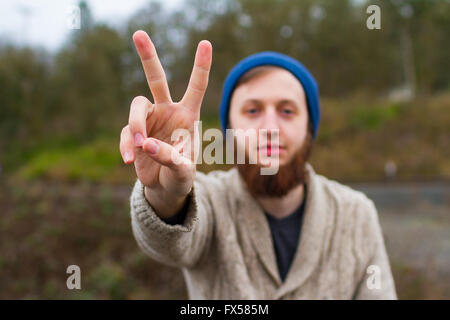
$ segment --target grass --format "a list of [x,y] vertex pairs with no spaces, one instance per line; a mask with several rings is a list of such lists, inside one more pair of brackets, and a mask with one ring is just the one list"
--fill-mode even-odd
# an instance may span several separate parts
[[383,124],[390,120],[397,118],[401,114],[402,110],[406,106],[396,103],[386,103],[386,104],[363,106],[365,105],[357,106],[353,111],[352,109],[351,126],[358,130],[373,130],[378,129],[383,126]]
[[322,99],[322,120],[316,145],[315,145],[311,160],[317,171],[329,177],[345,181],[384,180],[384,167],[387,161],[394,161],[397,167],[397,180],[450,179],[449,161],[450,151],[448,147],[450,140],[448,129],[450,122],[450,94],[446,93],[441,95],[429,98],[419,98],[412,103],[391,103],[384,101],[373,101],[363,105],[360,97],[346,99],[341,101]]
[[[1,283],[0,299],[183,299],[188,296],[182,275],[179,270],[161,265],[145,256],[138,247],[132,235],[129,213],[129,196],[133,185],[114,185],[103,183],[93,183],[84,181],[67,183],[40,180],[28,182],[15,181],[11,183],[0,182],[0,205],[2,212],[0,223],[0,272]],[[406,299],[448,299],[450,294],[446,279],[442,276],[437,276],[432,268],[421,269],[411,266],[400,252],[389,252],[393,274],[399,298]],[[81,290],[68,290],[66,286],[67,275],[66,268],[73,263],[81,267]],[[386,240],[393,240],[392,234],[386,234]],[[398,247],[391,244],[390,248],[398,251]],[[427,259],[423,256],[415,257],[420,260]],[[400,231],[386,228],[396,233]]]
[[[1,282],[0,299],[20,298],[25,299],[143,299],[164,298],[168,299],[185,298],[186,294],[181,273],[173,268],[164,267],[146,257],[137,246],[131,231],[128,199],[132,186],[120,186],[112,187],[107,184],[98,184],[82,182],[74,183],[62,183],[43,181],[34,181],[29,183],[0,184],[0,206],[2,210],[2,217],[0,221],[0,272]],[[68,290],[66,286],[66,267],[72,264],[80,265],[82,290]]]
[[122,162],[117,146],[118,142],[110,138],[100,138],[86,145],[64,146],[53,147],[36,152],[18,172],[19,176],[25,179],[44,178],[48,178],[56,180],[68,180],[70,181],[82,179],[86,179],[92,181],[100,181],[112,173]]

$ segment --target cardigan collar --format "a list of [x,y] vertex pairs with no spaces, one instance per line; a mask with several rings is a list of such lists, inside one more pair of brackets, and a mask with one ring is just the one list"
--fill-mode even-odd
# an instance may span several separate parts
[[326,200],[320,180],[310,164],[307,162],[305,167],[306,171],[305,179],[305,183],[307,187],[306,200],[303,217],[302,229],[300,233],[299,243],[291,266],[284,282],[280,278],[276,261],[273,242],[269,226],[262,207],[255,198],[251,196],[244,182],[237,172],[237,194],[241,207],[240,213],[244,216],[243,218],[250,234],[251,239],[260,259],[268,272],[276,283],[277,289],[275,299],[279,298],[302,285],[313,272],[319,261],[321,250],[323,234],[326,222],[325,217],[328,209]]

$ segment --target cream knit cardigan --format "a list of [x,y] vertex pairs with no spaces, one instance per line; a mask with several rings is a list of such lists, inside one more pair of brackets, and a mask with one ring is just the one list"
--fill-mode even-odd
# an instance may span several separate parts
[[185,279],[190,299],[397,299],[395,287],[376,209],[373,202],[362,193],[316,173],[308,162],[306,168],[307,195],[299,246],[284,283],[280,278],[277,267],[273,243],[268,224],[262,208],[247,190],[236,168],[226,171],[215,171],[206,175],[198,172],[190,195],[188,212],[183,225],[168,225],[158,217],[144,196],[142,183],[137,179],[130,198],[132,231],[139,247],[152,258],[164,264],[181,268]]

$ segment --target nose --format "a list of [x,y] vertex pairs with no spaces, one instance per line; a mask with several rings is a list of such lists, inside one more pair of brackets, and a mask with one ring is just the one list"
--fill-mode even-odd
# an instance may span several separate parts
[[259,138],[262,139],[259,143],[264,144],[271,140],[271,144],[278,144],[278,142],[280,131],[278,115],[275,107],[270,105],[266,106],[265,110],[260,129],[263,131],[260,131]]
[[277,113],[275,107],[270,106],[266,108],[264,115],[263,121],[261,125],[261,129],[266,129],[268,132],[268,134],[273,134],[279,131],[279,121]]

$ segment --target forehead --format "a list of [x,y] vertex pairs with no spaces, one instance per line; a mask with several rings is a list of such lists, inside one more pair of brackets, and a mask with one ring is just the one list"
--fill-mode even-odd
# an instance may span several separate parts
[[278,67],[272,69],[266,73],[258,76],[245,83],[240,85],[233,93],[231,100],[231,104],[242,102],[251,99],[272,102],[287,99],[293,100],[302,105],[305,101],[305,94],[302,86],[299,80],[287,70]]

